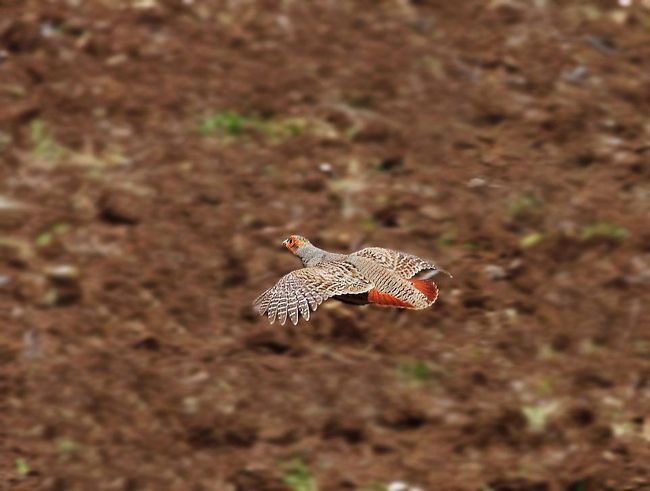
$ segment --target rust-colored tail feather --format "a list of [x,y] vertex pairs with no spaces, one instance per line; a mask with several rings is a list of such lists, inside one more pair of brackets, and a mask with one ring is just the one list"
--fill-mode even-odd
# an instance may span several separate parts
[[375,304],[388,306],[408,308],[412,308],[412,305],[389,294],[379,292],[377,289],[374,288],[368,292],[368,301]]
[[433,281],[429,280],[415,279],[408,280],[413,284],[414,287],[420,291],[426,296],[429,301],[433,303],[437,299],[438,293],[438,289],[436,285]]

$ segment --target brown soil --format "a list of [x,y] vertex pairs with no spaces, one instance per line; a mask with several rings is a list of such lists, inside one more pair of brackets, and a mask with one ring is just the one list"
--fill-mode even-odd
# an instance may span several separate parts
[[[650,489],[650,122],[650,11],[641,0],[622,10],[615,1],[296,1],[222,2],[203,0],[113,1],[6,0],[0,3],[0,489],[305,491],[293,482],[308,471],[320,490],[380,491],[396,480],[427,490],[573,491]],[[279,244],[290,233],[302,233],[323,247],[348,251],[367,244],[393,247],[429,257],[454,273],[454,280],[440,279],[440,300],[428,311],[405,312],[327,302],[311,321],[295,327],[270,326],[251,312],[251,299],[299,264]]]

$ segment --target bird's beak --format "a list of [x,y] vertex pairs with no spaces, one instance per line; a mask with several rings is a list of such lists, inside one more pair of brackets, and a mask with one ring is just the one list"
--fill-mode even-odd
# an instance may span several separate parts
[[287,239],[283,241],[282,244],[285,247],[287,247],[288,243],[288,239]]

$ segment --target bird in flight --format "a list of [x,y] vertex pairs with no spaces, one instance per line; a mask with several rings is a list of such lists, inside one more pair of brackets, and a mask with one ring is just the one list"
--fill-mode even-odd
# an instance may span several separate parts
[[282,244],[302,261],[304,268],[290,272],[258,297],[253,304],[258,313],[269,318],[272,324],[277,319],[283,326],[288,318],[296,326],[301,315],[307,322],[310,318],[311,311],[315,311],[321,303],[330,298],[357,305],[374,304],[385,306],[418,310],[432,306],[438,295],[438,288],[430,278],[440,272],[452,275],[438,268],[431,262],[407,253],[376,247],[365,248],[349,255],[329,252],[314,246],[307,238],[297,235],[292,235]]

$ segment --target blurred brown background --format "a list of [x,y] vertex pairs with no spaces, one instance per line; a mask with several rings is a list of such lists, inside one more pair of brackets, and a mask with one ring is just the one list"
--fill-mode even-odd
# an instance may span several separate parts
[[[5,0],[0,6],[0,489],[306,491],[381,490],[570,491],[650,489],[650,227],[650,7],[647,2],[522,0],[410,1]],[[294,327],[270,326],[250,310],[251,300],[299,263],[279,244],[289,233],[301,233],[325,249],[348,251],[367,245],[392,247],[431,258],[456,276],[440,280],[440,300],[428,311],[406,312],[325,303],[310,322]]]

